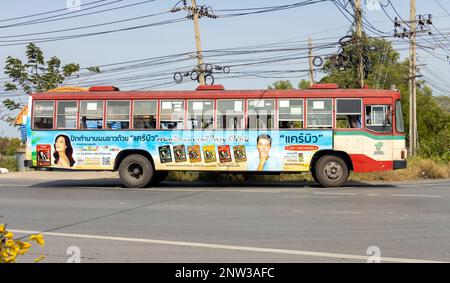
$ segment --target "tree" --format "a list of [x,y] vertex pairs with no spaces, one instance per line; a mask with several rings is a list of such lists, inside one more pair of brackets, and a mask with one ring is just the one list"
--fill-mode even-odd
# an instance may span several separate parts
[[310,81],[308,80],[303,79],[299,82],[298,87],[300,89],[308,89],[310,86]]
[[[10,123],[14,120],[12,113],[14,110],[22,108],[24,103],[20,100],[18,96],[25,93],[46,91],[57,87],[64,83],[69,78],[80,70],[79,64],[73,63],[62,65],[61,60],[54,56],[45,62],[44,55],[40,48],[31,42],[26,47],[26,61],[24,64],[20,59],[9,56],[7,57],[4,69],[5,74],[8,75],[11,81],[5,82],[4,86],[5,90],[11,92],[12,96],[17,96],[13,98],[4,99],[3,104],[9,112],[2,113],[2,119]],[[91,67],[88,71],[97,73],[101,70],[97,67]]]
[[268,86],[268,89],[293,89],[293,87],[292,83],[288,80],[280,80],[273,83],[273,84]]

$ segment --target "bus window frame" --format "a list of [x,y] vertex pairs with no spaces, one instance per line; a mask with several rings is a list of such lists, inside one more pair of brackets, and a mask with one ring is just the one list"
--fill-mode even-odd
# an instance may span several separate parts
[[[278,129],[277,124],[277,99],[275,98],[246,98],[246,104],[245,102],[246,107],[245,114],[246,127],[245,130],[267,131],[276,130]],[[274,105],[273,112],[273,127],[269,128],[268,127],[264,128],[250,128],[249,125],[250,124],[249,117],[249,104],[251,100],[255,101],[259,101],[264,100],[264,101],[269,100],[273,101],[273,107]]]
[[[318,130],[327,129],[335,129],[335,122],[334,124],[335,116],[335,102],[336,98],[332,97],[327,98],[325,97],[307,97],[305,98],[306,114],[306,128],[304,129],[320,129]],[[331,100],[331,117],[332,117],[330,126],[326,125],[315,125],[312,127],[309,126],[308,115],[310,115],[310,110],[308,106],[308,102],[309,100],[313,101],[314,100]],[[329,114],[327,113],[320,113],[323,114]]]
[[[56,121],[53,123],[55,124],[54,128],[57,130],[77,130],[79,127],[79,114],[80,100],[55,100],[56,110]],[[59,128],[58,125],[58,116],[59,116],[58,112],[59,108],[59,103],[61,102],[76,102],[77,106],[76,119],[75,128]],[[64,116],[66,116],[65,114]]]
[[[404,117],[402,107],[401,99],[396,99],[394,103],[395,109],[394,107],[393,112],[394,118],[392,118],[393,122],[395,121],[395,132],[398,134],[404,134],[405,132],[405,128]],[[399,109],[401,115],[400,119],[402,127],[402,131],[399,131],[398,129],[398,125],[397,121],[398,117],[398,113],[397,109]]]
[[[393,104],[391,103],[384,103],[386,104],[377,103],[373,104],[369,103],[364,105],[364,129],[371,132],[379,134],[389,135],[390,134],[392,135],[394,132],[394,123],[393,118],[395,118],[394,114],[393,113]],[[379,130],[370,129],[369,127],[386,127],[386,125],[374,124],[372,124],[368,125],[366,119],[367,121],[367,113],[366,108],[369,107],[371,108],[371,114],[370,118],[372,118],[373,110],[372,112],[372,107],[376,106],[374,107],[379,107],[381,106],[385,108],[387,107],[390,108],[387,112],[386,110],[385,113],[389,112],[390,118],[390,125],[390,130],[381,131]]]
[[[183,130],[188,130],[187,127],[186,123],[187,117],[187,106],[186,99],[159,99],[159,108],[158,115],[157,119],[159,123],[157,129],[162,130],[168,131]],[[162,129],[161,126],[161,121],[162,104],[164,102],[182,102],[183,104],[183,119],[181,122],[183,123],[183,127],[179,129],[180,128],[168,129]],[[181,121],[176,121],[179,122]]]
[[[246,103],[247,99],[243,98],[244,99],[216,99],[215,108],[215,113],[214,117],[215,121],[214,128],[215,130],[232,131],[237,131],[237,130],[241,131],[245,131],[247,129],[246,124],[247,111],[246,110]],[[221,101],[242,101],[242,123],[241,128],[235,129],[221,128],[219,129],[217,125],[218,115],[217,117],[218,109],[218,105],[220,102]]]
[[80,99],[79,102],[79,115],[79,119],[80,121],[81,114],[81,103],[84,102],[102,102],[103,111],[102,112],[102,129],[91,129],[85,128],[87,129],[81,129],[81,124],[79,120],[78,126],[77,130],[90,131],[99,131],[106,130],[106,100],[104,99]]
[[[353,97],[348,97],[344,98],[336,98],[334,99],[334,103],[335,107],[333,113],[333,122],[334,124],[333,129],[340,130],[346,130],[344,131],[351,130],[359,130],[359,131],[365,128],[365,107],[364,103],[363,98]],[[360,100],[361,112],[359,113],[361,117],[361,122],[360,120],[361,125],[360,128],[337,128],[337,116],[340,115],[357,115],[354,113],[338,113],[338,105],[337,101],[340,100]]]
[[[186,117],[185,130],[191,131],[195,131],[216,130],[215,125],[216,105],[216,101],[215,99],[195,98],[193,99],[186,99]],[[212,102],[212,121],[211,128],[205,128],[205,129],[201,127],[199,128],[189,128],[188,126],[190,121],[189,119],[191,114],[193,114],[189,112],[189,103],[192,102],[203,102],[203,106],[205,101],[206,102]],[[207,115],[203,115],[204,111],[203,109],[202,111],[202,121],[205,116]]]
[[[157,99],[137,99],[131,101],[131,121],[130,130],[141,131],[149,131],[156,130],[158,129],[159,117],[158,112],[159,114],[159,100]],[[135,107],[135,103],[137,102],[155,102],[155,124],[156,122],[155,128],[145,129],[136,129],[134,126]]]
[[[120,100],[114,99],[105,99],[106,106],[105,110],[105,126],[104,130],[111,131],[117,131],[132,130],[131,125],[131,114],[132,116],[131,108],[131,104],[132,106],[131,100],[126,100],[118,99]],[[128,113],[129,119],[128,118],[129,127],[126,129],[117,129],[107,128],[108,122],[108,107],[109,109],[108,103],[111,102],[128,102],[129,104],[129,109]],[[121,121],[119,122],[123,122],[125,121]],[[118,114],[121,115],[123,114]]]
[[[34,131],[44,131],[55,130],[56,111],[55,110],[56,104],[56,100],[51,99],[45,100],[47,99],[42,100],[38,99],[40,100],[33,100],[32,109],[32,121],[31,119],[32,124],[31,129]],[[35,126],[35,114],[36,116],[35,109],[35,103],[37,102],[53,102],[53,114],[52,118],[53,118],[52,124],[52,128],[48,129],[36,129]]]
[[[298,130],[305,129],[305,120],[306,115],[305,106],[305,102],[307,98],[293,98],[286,97],[282,98],[277,98],[276,105],[276,128],[274,129],[283,130]],[[280,108],[279,104],[280,100],[286,100],[290,101],[293,100],[302,101],[302,114],[303,118],[301,120],[302,123],[302,127],[300,128],[292,128],[294,129],[288,128],[280,128],[279,126],[279,122],[282,121],[295,121],[293,120],[286,120],[284,119],[280,120]]]

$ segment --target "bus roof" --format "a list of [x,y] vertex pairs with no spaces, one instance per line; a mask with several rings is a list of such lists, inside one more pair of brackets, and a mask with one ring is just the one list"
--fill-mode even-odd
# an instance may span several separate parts
[[175,90],[169,91],[128,91],[110,90],[107,88],[90,88],[90,90],[84,91],[58,91],[34,93],[31,95],[34,99],[43,100],[47,99],[54,100],[82,100],[101,99],[116,100],[139,99],[243,99],[256,98],[254,99],[271,98],[345,98],[357,97],[359,98],[370,97],[385,97],[400,98],[400,92],[393,90],[355,89],[341,89],[325,88],[301,89],[279,90],[275,89],[257,90],[209,90],[179,91]]

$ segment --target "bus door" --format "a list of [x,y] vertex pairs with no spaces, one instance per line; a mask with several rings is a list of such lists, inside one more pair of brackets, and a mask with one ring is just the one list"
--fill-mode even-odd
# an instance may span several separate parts
[[393,143],[392,136],[393,138],[392,107],[392,98],[369,98],[364,100],[364,111],[365,123],[364,123],[367,135],[365,135],[364,142],[364,153],[373,160],[378,161],[373,164],[374,168],[370,169],[383,170],[388,170],[392,169],[393,151]]

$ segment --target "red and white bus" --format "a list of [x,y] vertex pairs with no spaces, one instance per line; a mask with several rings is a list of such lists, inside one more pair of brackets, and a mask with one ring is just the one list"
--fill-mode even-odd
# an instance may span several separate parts
[[399,91],[389,90],[353,89],[340,89],[335,84],[317,84],[306,90],[226,90],[220,85],[198,87],[195,91],[123,91],[111,86],[96,86],[88,89],[65,87],[42,93],[33,93],[30,97],[27,118],[27,164],[32,167],[41,167],[90,170],[117,170],[126,187],[142,187],[154,185],[163,180],[169,171],[208,171],[244,173],[311,172],[316,181],[326,187],[342,186],[348,178],[350,171],[359,172],[385,171],[406,168],[406,153],[403,121]]

